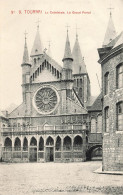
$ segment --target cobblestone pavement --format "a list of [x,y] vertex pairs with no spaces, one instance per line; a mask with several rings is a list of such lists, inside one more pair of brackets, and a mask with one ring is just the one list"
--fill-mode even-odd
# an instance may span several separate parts
[[82,195],[107,194],[115,195],[118,194],[123,194],[123,175],[115,175],[97,174],[92,172],[97,169],[101,166],[101,162],[94,162],[71,163],[24,163],[10,164],[0,163],[0,195],[41,195],[77,195],[84,194]]

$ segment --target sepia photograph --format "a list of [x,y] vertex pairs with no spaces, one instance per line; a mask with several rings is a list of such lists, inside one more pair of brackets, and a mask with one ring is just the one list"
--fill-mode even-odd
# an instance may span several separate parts
[[123,21],[123,0],[48,0],[0,0],[0,195],[88,195],[116,195],[123,194]]

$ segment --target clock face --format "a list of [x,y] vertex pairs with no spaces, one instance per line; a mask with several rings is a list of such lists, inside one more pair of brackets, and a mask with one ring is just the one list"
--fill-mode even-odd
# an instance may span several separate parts
[[42,87],[35,93],[33,101],[33,104],[36,110],[41,114],[49,114],[53,112],[56,108],[59,102],[59,97],[58,93],[53,87],[49,86],[44,86]]

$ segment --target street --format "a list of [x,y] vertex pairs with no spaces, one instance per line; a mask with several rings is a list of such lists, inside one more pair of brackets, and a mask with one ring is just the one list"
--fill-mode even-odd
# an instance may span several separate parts
[[31,194],[37,195],[41,194],[46,195],[71,195],[90,194],[88,195],[95,194],[123,194],[123,175],[111,175],[92,173],[101,166],[101,161],[90,161],[92,162],[72,163],[15,163],[11,164],[3,163],[0,164],[0,195],[33,195]]

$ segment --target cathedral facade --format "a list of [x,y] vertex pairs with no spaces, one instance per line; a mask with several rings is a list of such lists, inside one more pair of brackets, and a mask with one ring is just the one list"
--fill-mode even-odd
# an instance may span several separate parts
[[[39,32],[39,27],[38,25],[36,35],[30,57],[29,61],[26,37],[25,38],[25,44],[24,48],[23,61],[21,65],[22,69],[22,87],[23,101],[21,105],[19,106],[8,115],[8,124],[2,128],[2,160],[12,162],[48,162],[52,161],[57,162],[81,162],[92,156],[90,154],[93,150],[93,154],[101,156],[102,127],[101,124],[102,119],[101,112],[101,95],[93,103],[91,102],[90,81],[84,60],[82,56],[77,34],[74,46],[72,53],[71,51],[68,31],[65,45],[64,56],[62,60],[63,64],[63,68],[50,56],[50,52],[43,51],[42,45]],[[98,104],[98,108],[94,107]]]

